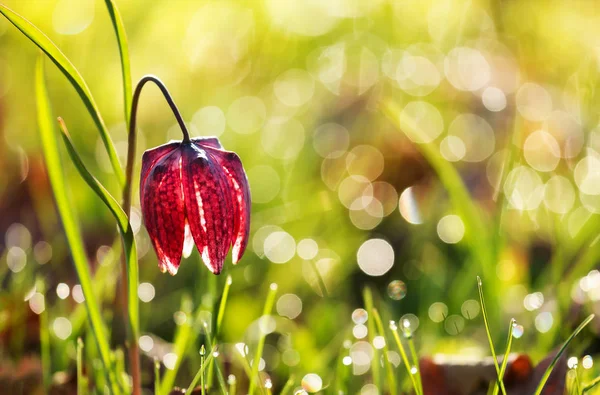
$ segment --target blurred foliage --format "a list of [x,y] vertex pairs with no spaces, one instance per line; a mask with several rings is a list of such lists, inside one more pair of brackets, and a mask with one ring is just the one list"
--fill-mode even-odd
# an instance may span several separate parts
[[[375,352],[354,309],[364,308],[363,288],[372,287],[374,304],[384,319],[410,323],[420,356],[440,353],[482,357],[490,352],[477,298],[476,275],[482,275],[497,354],[502,355],[508,323],[513,316],[525,332],[511,346],[538,361],[565,339],[589,312],[600,313],[600,242],[600,143],[598,86],[600,9],[590,1],[343,0],[171,1],[116,0],[128,35],[133,83],[145,74],[157,74],[169,88],[194,135],[217,135],[226,149],[238,152],[247,171],[253,195],[252,229],[248,252],[237,266],[225,264],[232,283],[219,341],[225,375],[235,374],[242,389],[248,385],[237,347],[248,344],[248,362],[253,357],[262,324],[269,327],[264,350],[265,369],[278,393],[292,374],[297,388],[305,374],[316,373],[326,385],[355,393],[367,383],[377,381],[358,356]],[[37,126],[33,76],[37,49],[4,18],[0,18],[0,234],[0,352],[2,365],[14,366],[39,350],[39,300],[36,279],[44,279],[46,295],[40,299],[50,327],[52,372],[75,372],[76,336],[84,336],[86,369],[98,370],[96,350],[89,345],[77,282],[44,167]],[[138,193],[134,193],[132,221],[140,255],[141,346],[149,357],[143,364],[143,379],[149,389],[152,381],[152,357],[166,358],[182,325],[194,325],[175,384],[186,388],[199,368],[203,327],[197,322],[214,322],[226,276],[214,277],[203,267],[197,252],[183,261],[177,277],[161,274],[141,220]],[[46,33],[81,72],[95,98],[123,165],[127,148],[120,63],[117,43],[104,2],[89,0],[1,0]],[[61,146],[71,202],[78,215],[105,320],[118,317],[121,306],[114,293],[120,249],[112,216],[81,179]],[[57,68],[47,62],[47,81],[54,112],[68,123],[74,145],[86,166],[117,197],[121,193],[95,125],[77,94]],[[137,153],[182,136],[158,88],[149,88],[140,101]],[[598,318],[576,340],[568,356],[598,356]],[[274,311],[268,324],[258,320],[271,282],[279,285]],[[583,382],[598,376],[598,366],[578,369]],[[111,326],[115,345],[124,333],[116,318]],[[405,371],[395,366],[396,377],[409,389]],[[389,348],[398,356],[390,333],[385,334]],[[352,356],[350,368],[341,361]],[[138,186],[139,160],[134,172]]]

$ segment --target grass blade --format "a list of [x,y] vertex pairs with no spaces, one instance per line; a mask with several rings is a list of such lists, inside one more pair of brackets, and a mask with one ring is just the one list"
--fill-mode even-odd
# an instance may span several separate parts
[[385,339],[383,350],[384,356],[384,363],[386,368],[389,390],[391,395],[396,395],[397,393],[396,380],[393,367],[388,357],[389,349],[387,338],[385,334],[381,318],[379,314],[377,309],[373,309],[373,317],[378,331]]
[[128,306],[130,333],[130,343],[137,346],[137,340],[139,337],[139,303],[137,293],[139,279],[139,275],[137,257],[137,250],[132,228],[126,214],[116,200],[96,178],[90,173],[77,153],[70,138],[67,128],[63,120],[59,116],[58,121],[62,132],[62,136],[68,152],[79,173],[88,185],[105,204],[109,209],[115,218],[121,234],[123,242],[127,267],[128,295]]
[[186,319],[183,324],[179,325],[175,334],[173,352],[177,357],[175,365],[172,369],[167,369],[161,381],[159,394],[164,395],[169,394],[173,388],[175,379],[187,350],[192,333],[193,325],[192,326],[191,307],[192,303],[190,298],[187,294],[183,296],[180,310],[186,315]]
[[[213,345],[217,340],[219,334],[227,303],[229,291],[232,283],[232,279],[230,275],[228,275],[224,286],[217,316],[217,319],[215,331],[212,340]],[[214,362],[210,360],[209,364],[207,377],[208,375],[207,386],[209,390],[212,386],[213,370],[213,366]]]
[[160,384],[160,361],[155,356],[154,361],[154,394],[157,395],[159,394]]
[[596,315],[592,314],[586,318],[575,330],[569,337],[561,347],[544,373],[536,390],[535,395],[540,395],[554,367],[558,361],[560,357],[564,352],[572,340],[592,321],[595,316]]
[[409,345],[409,349],[413,363],[413,366],[418,368],[416,375],[416,379],[420,394],[423,394],[423,389],[418,357],[414,343],[414,339],[413,338],[412,333],[410,333],[408,329],[405,329],[404,332]]
[[[374,314],[373,299],[372,293],[369,287],[365,287],[363,290],[363,298],[366,310],[370,319],[367,320],[368,338],[370,343],[373,344],[374,338],[376,335],[374,317],[373,319]],[[373,383],[380,389],[382,388],[380,370],[380,365],[379,350],[374,347],[374,356],[372,360],[371,367],[373,379]]]
[[132,375],[134,379],[134,393],[139,393],[139,375],[137,370],[139,366],[139,353],[137,352],[139,333],[139,302],[137,292],[139,284],[139,271],[137,257],[137,250],[133,230],[129,222],[128,217],[116,200],[96,178],[90,173],[77,153],[70,138],[66,125],[60,116],[58,120],[62,132],[62,136],[68,152],[80,175],[110,210],[117,222],[122,237],[127,275],[127,319],[130,351],[129,352]]
[[[500,381],[502,381],[507,367],[508,359],[512,346],[512,342],[514,337],[513,334],[513,329],[516,324],[516,319],[512,318],[509,325],[508,337],[507,344],[500,371],[499,377]],[[496,384],[494,388],[493,395],[497,395],[500,387]]]
[[77,356],[76,360],[77,376],[77,394],[82,395],[87,394],[87,381],[83,374],[83,350],[84,346],[82,338],[77,338]]
[[287,393],[292,391],[295,381],[295,379],[293,375],[291,376],[290,376],[279,395],[286,395]]
[[488,319],[487,310],[485,306],[482,284],[481,278],[478,275],[477,279],[478,289],[480,300],[482,313],[487,336],[488,338],[490,349],[492,354],[493,360],[497,375],[498,383],[503,395],[506,395],[506,391],[505,388],[500,371],[500,367],[499,367],[492,338]]
[[[252,365],[252,369],[248,394],[253,395],[256,388],[259,377],[259,363],[261,358],[265,340],[265,334],[259,330],[259,338],[255,355]],[[277,290],[277,284],[272,283],[268,292],[262,315],[259,320],[261,320],[270,314],[272,310],[274,303]]]
[[[215,357],[216,357],[217,349],[212,343],[209,336],[207,335],[206,340],[207,340],[208,346],[211,350],[211,354],[214,358],[210,361],[212,366],[213,361],[216,368],[219,386],[222,394],[227,395],[227,390],[224,378],[218,362]],[[208,335],[208,328],[205,327],[207,333]]]
[[114,172],[118,180],[120,185],[124,184],[125,178],[114,145],[96,104],[86,83],[81,75],[75,67],[56,45],[41,31],[26,19],[5,6],[0,4],[0,13],[5,16],[8,20],[26,36],[45,53],[69,80],[79,95],[90,114],[98,130],[105,147]]
[[[39,317],[40,317],[40,351],[43,374],[43,382],[45,390],[49,392],[51,384],[52,378],[51,356],[50,345],[50,339],[48,317],[48,310],[46,305]],[[45,283],[41,280],[37,280],[37,289],[44,297],[44,303],[46,303]]]
[[410,363],[407,356],[406,351],[402,343],[398,333],[398,327],[394,321],[390,321],[390,328],[392,332],[398,348],[400,352],[403,362],[414,388],[416,394],[421,395],[420,389],[417,382],[415,375],[412,371]]
[[128,126],[130,119],[130,113],[132,106],[132,85],[129,54],[128,45],[125,29],[122,18],[113,0],[105,0],[106,5],[111,19],[118,43],[121,62],[121,67],[123,83],[124,114],[126,123]]
[[113,393],[120,393],[120,390],[110,358],[110,351],[108,337],[101,316],[100,309],[93,290],[87,258],[78,225],[68,195],[58,149],[58,145],[53,125],[53,116],[48,97],[44,76],[43,60],[41,57],[37,63],[35,76],[36,98],[38,117],[38,124],[46,167],[59,213],[77,274],[83,291],[90,328],[94,335],[98,348],[106,377],[109,387]]
[[204,387],[204,372],[208,363],[212,360],[214,350],[210,350],[208,357],[205,360],[205,349],[203,344],[200,351],[201,359],[201,364],[199,369],[187,389],[186,393],[191,393],[199,381],[201,382],[201,389],[203,395],[205,390]]
[[600,376],[598,377],[597,377],[593,380],[585,385],[582,390],[582,394],[584,394],[593,389],[596,385],[600,384]]

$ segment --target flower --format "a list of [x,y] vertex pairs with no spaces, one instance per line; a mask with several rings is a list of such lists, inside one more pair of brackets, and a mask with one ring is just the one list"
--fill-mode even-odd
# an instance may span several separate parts
[[182,255],[190,255],[194,242],[205,264],[215,275],[221,273],[228,250],[232,247],[232,260],[235,265],[244,253],[248,240],[250,220],[250,194],[248,182],[241,162],[237,154],[224,150],[216,137],[174,141],[146,151],[143,155],[140,183],[140,200],[145,225],[158,258],[160,271],[176,275]]

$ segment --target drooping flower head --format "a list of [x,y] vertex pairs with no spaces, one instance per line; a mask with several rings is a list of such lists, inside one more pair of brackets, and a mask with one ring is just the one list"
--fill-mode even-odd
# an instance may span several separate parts
[[222,271],[224,260],[232,247],[232,260],[234,264],[240,260],[247,246],[250,221],[250,194],[248,182],[240,158],[233,152],[225,151],[216,137],[188,139],[186,131],[184,140],[173,142],[148,150],[143,154],[140,184],[140,196],[142,212],[147,230],[158,257],[160,270],[175,276],[185,249],[190,253],[194,242],[205,264],[215,275]]

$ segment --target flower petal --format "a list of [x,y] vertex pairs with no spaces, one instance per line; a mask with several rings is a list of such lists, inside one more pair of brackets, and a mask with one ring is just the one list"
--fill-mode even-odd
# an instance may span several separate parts
[[230,200],[227,192],[228,184],[221,174],[222,170],[218,163],[214,162],[214,158],[203,149],[192,144],[184,147],[183,189],[185,197],[187,218],[193,238],[205,264],[213,273],[218,274],[222,271],[223,264],[231,243],[231,231],[233,224],[233,219]]
[[233,152],[215,149],[210,149],[210,153],[214,155],[224,170],[229,186],[229,192],[233,203],[234,215],[234,224],[232,240],[232,260],[235,265],[240,260],[247,246],[249,234],[250,224],[251,199],[249,185],[242,163],[238,155]]
[[192,142],[197,145],[201,148],[211,147],[212,148],[221,149],[223,148],[220,142],[217,137],[214,137],[210,136],[212,137],[196,137],[191,139]]
[[152,155],[144,155],[142,168],[146,168],[147,174],[144,179],[144,170],[142,170],[141,199],[141,206],[145,225],[158,258],[160,271],[167,271],[172,275],[176,275],[181,259],[184,240],[185,218],[185,207],[181,179],[181,169],[182,161],[181,150],[170,151],[149,165],[148,161],[154,159]]
[[142,157],[142,167],[140,181],[140,196],[142,195],[144,184],[150,172],[156,163],[167,155],[175,149],[181,145],[178,141],[174,143],[168,143],[145,151]]

